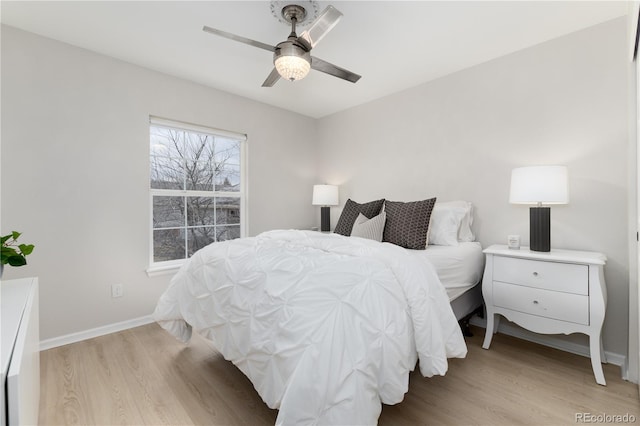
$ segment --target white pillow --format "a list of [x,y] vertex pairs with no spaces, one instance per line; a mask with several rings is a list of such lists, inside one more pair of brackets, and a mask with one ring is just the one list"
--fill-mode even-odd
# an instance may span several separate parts
[[458,246],[458,233],[463,219],[467,212],[465,208],[439,207],[437,203],[432,212],[431,219],[431,223],[429,227],[429,244],[437,245],[454,246]]
[[386,220],[386,214],[384,211],[370,219],[369,219],[361,213],[358,216],[355,221],[351,232],[351,236],[369,239],[382,242],[384,229]]
[[461,222],[458,232],[458,241],[463,242],[468,242],[475,241],[475,237],[472,230],[473,220],[473,206],[471,202],[464,201],[460,200],[461,201],[441,202],[437,202],[435,208],[461,208],[465,209],[466,213]]

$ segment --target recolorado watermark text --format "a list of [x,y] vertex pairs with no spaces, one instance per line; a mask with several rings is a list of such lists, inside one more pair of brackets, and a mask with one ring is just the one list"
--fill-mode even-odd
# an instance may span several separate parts
[[590,413],[585,412],[581,413],[575,413],[575,423],[617,423],[622,424],[635,423],[637,419],[635,415],[627,413],[625,414],[617,414],[595,413]]

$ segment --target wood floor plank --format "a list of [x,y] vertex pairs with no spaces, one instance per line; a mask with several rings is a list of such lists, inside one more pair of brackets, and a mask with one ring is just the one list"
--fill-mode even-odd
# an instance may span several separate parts
[[[88,379],[89,377],[87,366],[82,361],[83,352],[77,352],[69,348],[64,354],[64,363],[62,371],[64,376],[64,383],[65,395],[63,399],[64,403],[65,418],[70,419],[71,424],[89,424],[96,423],[95,413],[92,409],[92,403],[91,393],[83,390],[94,388]],[[84,347],[89,345],[88,342]]]
[[[40,424],[47,425],[142,425],[273,425],[278,414],[263,403],[249,380],[231,363],[227,361],[203,337],[195,336],[187,346],[179,342],[155,324],[145,326],[41,352],[41,385]],[[595,384],[589,359],[499,334],[495,336],[490,350],[481,349],[483,330],[474,328],[475,337],[466,339],[469,351],[466,359],[451,359],[448,374],[443,377],[424,378],[416,371],[410,375],[410,389],[402,403],[384,407],[378,423],[384,425],[553,425],[576,424],[576,413],[632,415],[640,422],[640,404],[637,385],[621,380],[619,368],[612,365],[603,365],[608,387]]]
[[96,418],[108,424],[144,424],[145,422],[136,400],[136,395],[133,388],[128,385],[126,376],[130,373],[127,369],[122,367],[116,358],[120,356],[119,349],[119,340],[126,336],[127,332],[104,336],[91,340],[90,353],[87,360],[87,373],[91,380],[94,396],[92,409]]
[[161,371],[148,355],[141,344],[136,339],[133,331],[128,330],[123,332],[101,337],[105,340],[103,347],[108,359],[115,363],[114,368],[122,370],[124,379],[123,386],[129,388],[132,399],[137,408],[142,415],[143,424],[153,425],[166,424],[180,424],[191,423],[191,419],[187,411],[180,403],[172,387],[167,386],[166,378],[162,375]]

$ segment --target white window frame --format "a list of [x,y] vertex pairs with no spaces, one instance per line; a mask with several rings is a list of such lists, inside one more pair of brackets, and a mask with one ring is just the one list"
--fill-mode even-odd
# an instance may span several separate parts
[[[153,276],[174,273],[188,258],[157,262],[154,259],[153,196],[180,196],[236,198],[240,198],[240,238],[248,236],[247,205],[247,135],[229,131],[157,117],[149,116],[149,133],[152,125],[210,135],[216,137],[226,137],[240,141],[240,191],[232,193],[220,191],[175,190],[151,188],[151,152],[148,153],[149,201],[149,265],[146,271],[149,276]],[[150,132],[146,140],[150,141]]]

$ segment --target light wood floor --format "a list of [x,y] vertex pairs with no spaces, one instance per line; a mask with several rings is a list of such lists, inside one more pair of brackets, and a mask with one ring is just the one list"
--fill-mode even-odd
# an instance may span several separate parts
[[[277,414],[263,403],[246,377],[232,364],[226,361],[202,338],[196,338],[188,345],[183,345],[155,324],[133,329],[41,352],[41,387],[40,424],[127,425],[273,425]],[[555,350],[499,334],[495,336],[490,350],[481,350],[482,330],[476,328],[474,337],[466,339],[469,349],[468,358],[451,360],[449,371],[445,377],[424,378],[415,372],[411,375],[409,391],[401,405],[384,406],[379,423],[383,425],[481,425],[518,424],[553,425],[576,424],[576,413],[619,415],[632,414],[640,424],[640,406],[637,386],[621,380],[619,367],[604,365],[607,387],[596,385],[589,359]]]

